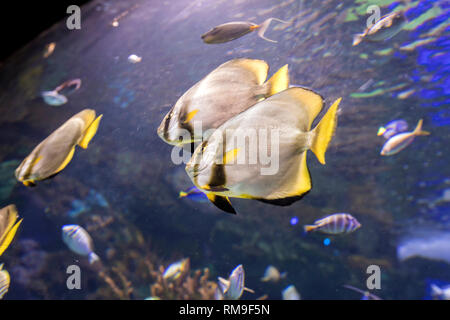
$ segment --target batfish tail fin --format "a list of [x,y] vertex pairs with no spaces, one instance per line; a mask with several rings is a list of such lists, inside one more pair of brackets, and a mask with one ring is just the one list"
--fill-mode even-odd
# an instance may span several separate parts
[[311,151],[315,154],[318,160],[321,164],[325,164],[325,153],[332,138],[334,134],[337,123],[337,112],[339,104],[342,98],[338,98],[333,104],[330,108],[313,131],[314,135],[311,147]]

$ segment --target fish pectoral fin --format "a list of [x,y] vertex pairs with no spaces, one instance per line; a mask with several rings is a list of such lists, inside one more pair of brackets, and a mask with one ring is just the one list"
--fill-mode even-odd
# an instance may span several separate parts
[[78,144],[81,148],[85,149],[87,148],[90,141],[94,136],[96,133],[97,132],[100,121],[103,115],[100,115],[93,121],[85,131],[84,135],[82,139]]
[[287,64],[282,67],[268,80],[266,84],[268,88],[268,91],[267,96],[271,96],[284,90],[288,89],[289,85],[288,65]]
[[321,164],[325,164],[325,153],[332,138],[334,134],[337,123],[337,112],[339,104],[342,98],[338,98],[332,105],[316,127],[313,131],[314,135],[313,141],[311,146],[311,150],[316,156],[318,160]]
[[230,201],[228,197],[219,196],[211,193],[207,193],[209,194],[206,194],[208,198],[215,206],[224,211],[232,214],[236,214],[236,212],[234,208],[232,206]]
[[54,173],[52,176],[55,175],[64,169],[71,160],[72,160],[75,149],[75,145],[70,151],[63,162]]
[[196,109],[192,111],[191,111],[187,114],[186,119],[182,122],[184,123],[188,123],[192,120],[199,110],[200,109]]
[[33,180],[28,180],[21,182],[27,187],[35,187],[36,185],[35,181]]
[[8,247],[12,241],[17,231],[17,230],[21,223],[23,219],[21,219],[8,231],[2,242],[1,244],[0,242],[0,257],[3,253]]

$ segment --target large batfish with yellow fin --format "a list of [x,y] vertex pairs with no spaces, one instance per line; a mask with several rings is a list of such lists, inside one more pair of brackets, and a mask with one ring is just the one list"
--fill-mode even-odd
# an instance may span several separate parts
[[[211,202],[224,211],[231,213],[236,213],[230,202],[229,197],[252,199],[278,205],[289,205],[303,197],[313,187],[306,161],[307,150],[311,150],[316,156],[320,163],[325,164],[325,153],[334,133],[337,122],[337,110],[341,99],[336,100],[315,128],[311,130],[311,125],[323,107],[323,98],[318,94],[308,89],[295,87],[287,89],[260,102],[221,125],[209,138],[197,147],[190,161],[186,166],[186,170],[193,183],[207,195]],[[270,154],[270,161],[261,157],[266,154]]]
[[166,142],[172,145],[181,145],[201,141],[207,137],[212,131],[231,118],[252,106],[259,101],[285,89],[289,87],[288,66],[283,66],[266,82],[269,66],[264,60],[242,59],[235,59],[222,64],[188,90],[176,103],[162,121],[157,131],[159,136]]
[[12,241],[22,221],[22,219],[17,222],[18,216],[19,218],[17,209],[15,205],[8,205],[0,210],[0,257],[8,247]]
[[101,119],[102,115],[96,117],[96,110],[89,109],[86,109],[74,115],[37,146],[34,149],[22,162],[15,172],[16,178],[26,186],[34,186],[37,181],[48,179],[54,176],[64,169],[71,160],[75,150],[76,145],[86,149],[90,141],[96,133]]

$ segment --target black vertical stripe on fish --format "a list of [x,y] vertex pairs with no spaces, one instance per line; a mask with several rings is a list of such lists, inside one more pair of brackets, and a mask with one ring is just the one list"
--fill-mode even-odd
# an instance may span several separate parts
[[172,110],[168,115],[164,123],[164,129],[163,134],[165,139],[168,140],[169,138],[169,132],[168,130],[171,118],[172,118]]

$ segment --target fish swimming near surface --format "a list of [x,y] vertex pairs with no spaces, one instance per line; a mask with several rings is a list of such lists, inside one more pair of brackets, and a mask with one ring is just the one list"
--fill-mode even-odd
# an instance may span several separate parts
[[373,294],[368,291],[364,291],[350,285],[344,285],[343,287],[360,293],[363,295],[360,300],[382,300],[381,298]]
[[291,285],[287,287],[282,291],[282,296],[283,300],[299,300],[301,299],[300,295],[296,289],[294,285]]
[[64,169],[72,159],[76,145],[86,149],[89,143],[97,131],[102,115],[96,117],[95,111],[91,109],[86,109],[73,116],[38,145],[34,149],[22,162],[16,170],[15,173],[16,178],[26,186],[34,186],[37,181],[48,179],[54,176]]
[[266,268],[264,275],[261,279],[262,282],[278,282],[282,279],[286,277],[287,273],[286,272],[280,273],[278,269],[275,267],[271,265]]
[[49,91],[45,91],[41,92],[41,95],[45,102],[50,105],[55,106],[59,106],[63,104],[67,103],[68,100],[66,96],[60,93],[60,91],[66,88],[74,86],[74,91],[79,89],[81,86],[81,79],[73,79],[65,82],[60,85],[53,90]]
[[209,136],[212,131],[231,118],[252,106],[262,99],[266,98],[289,87],[288,65],[281,67],[267,82],[268,65],[264,60],[244,59],[235,59],[224,63],[211,72],[187,91],[176,103],[162,121],[157,131],[161,139],[172,145],[181,145],[201,141]]
[[425,136],[430,134],[430,132],[424,131],[422,129],[423,119],[420,119],[414,131],[410,132],[401,133],[394,136],[387,140],[383,146],[380,155],[384,156],[388,156],[393,155],[401,151],[409,145],[414,141],[415,137],[420,136]]
[[78,225],[66,225],[62,227],[62,234],[63,242],[68,246],[70,250],[80,255],[84,256],[88,256],[89,262],[91,265],[100,260],[97,254],[93,252],[94,248],[93,241],[90,235],[85,229]]
[[182,274],[186,272],[186,270],[189,270],[190,260],[189,258],[185,258],[181,260],[174,263],[173,263],[166,268],[163,274],[163,278],[167,280],[172,281],[178,279]]
[[201,36],[203,41],[208,44],[218,44],[228,42],[239,38],[251,32],[258,30],[258,36],[263,39],[272,43],[276,43],[277,41],[266,38],[264,35],[268,27],[273,20],[282,23],[288,23],[288,22],[275,18],[267,18],[262,24],[258,25],[254,23],[250,22],[241,21],[225,23],[215,27]]
[[179,198],[187,198],[196,202],[202,203],[206,202],[210,202],[209,201],[207,197],[204,193],[194,186],[192,187],[191,187],[185,191],[180,191],[179,194]]
[[0,299],[2,299],[7,292],[8,292],[10,284],[10,276],[8,272],[8,271],[3,269],[3,264],[0,264]]
[[218,285],[218,291],[216,291],[216,300],[238,300],[242,295],[244,290],[254,294],[254,291],[244,286],[245,280],[245,274],[244,269],[242,265],[238,265],[230,274],[228,280],[220,277],[218,277],[219,282]]
[[339,214],[334,214],[321,219],[314,222],[314,225],[305,225],[304,228],[305,232],[316,231],[320,231],[324,233],[331,234],[337,234],[350,233],[356,230],[362,226],[352,215],[345,213],[337,213]]
[[[323,107],[323,99],[319,94],[304,88],[289,88],[258,103],[247,110],[230,119],[218,128],[208,139],[198,146],[185,168],[194,185],[207,194],[211,202],[221,209],[229,213],[236,213],[229,200],[230,197],[258,200],[267,203],[286,206],[300,199],[313,187],[306,161],[306,152],[311,149],[321,163],[325,165],[325,153],[334,133],[337,122],[337,111],[341,99],[336,100],[315,128],[311,130],[312,123]],[[255,158],[270,150],[273,165],[267,169],[266,160]],[[255,139],[249,139],[256,135]]]
[[404,132],[408,129],[408,125],[406,121],[404,120],[395,120],[388,123],[388,124],[383,127],[383,126],[378,129],[377,136],[381,136],[381,135],[386,139],[388,139],[395,135],[399,133]]
[[359,44],[363,41],[375,42],[387,40],[393,37],[399,33],[407,22],[407,20],[403,12],[398,12],[390,13],[380,18],[380,20],[371,27],[366,29],[363,33],[355,35],[353,39],[353,47]]
[[18,213],[17,209],[15,205],[8,205],[0,210],[0,256],[2,255],[11,243],[23,219],[22,219],[17,222],[18,217]]

